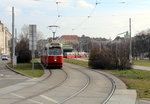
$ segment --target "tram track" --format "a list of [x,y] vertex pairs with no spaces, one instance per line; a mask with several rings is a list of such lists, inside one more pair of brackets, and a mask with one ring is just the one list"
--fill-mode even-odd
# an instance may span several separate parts
[[110,92],[106,98],[101,104],[107,104],[109,100],[113,95],[116,89],[116,85],[114,80],[112,78],[105,74],[98,71],[91,70],[105,76],[106,77],[109,79],[112,84],[112,87]]
[[[63,104],[67,101],[71,99],[79,94],[87,88],[90,83],[90,76],[87,76],[89,75],[85,73],[79,70],[77,70],[86,76],[87,80],[87,81],[83,87],[79,90],[74,93],[70,96],[66,98],[62,101],[57,104]],[[71,68],[75,70],[77,69]]]
[[[114,80],[106,74],[102,72],[94,70],[88,69],[86,67],[86,70],[89,70],[97,73],[104,76],[108,79],[110,80],[108,81],[110,81],[112,86],[110,91],[106,98],[100,103],[98,104],[107,104],[109,100],[113,95],[116,89],[116,85]],[[77,70],[86,75],[86,77],[87,75],[90,80],[90,76],[84,72],[76,68],[70,67],[72,69]],[[81,93],[82,92],[78,93],[77,94],[77,95]],[[65,103],[63,102],[64,103],[59,103],[61,104]],[[68,101],[67,99],[66,101]],[[90,82],[89,81],[89,83],[90,83]],[[85,90],[85,89],[84,88],[84,90]]]
[[[64,70],[59,70],[64,72],[62,73],[65,73],[65,78],[55,85],[48,88],[46,88],[40,91],[40,89],[38,92],[31,95],[25,96],[21,94],[23,93],[18,93],[18,91],[13,91],[15,92],[11,93],[12,95],[17,97],[20,99],[16,101],[11,103],[12,104],[23,104],[27,102],[33,102],[35,104],[51,104],[51,103],[43,103],[43,102],[36,99],[34,98],[39,98],[39,97],[43,98],[48,101],[49,100],[51,100],[52,101],[52,104],[71,104],[73,103],[68,103],[68,101],[70,101],[75,98],[79,96],[80,94],[81,96],[83,92],[85,93],[88,87],[92,85],[91,80],[92,77],[87,73],[85,72],[87,72],[87,68],[80,69],[77,68],[72,66],[71,65],[66,67],[66,65],[65,64]],[[81,73],[82,76],[86,76],[84,77],[84,81],[80,81],[85,83],[77,86],[80,86],[80,88],[75,88],[75,86],[73,87],[77,90],[75,91],[74,91],[68,94],[63,99],[59,99],[59,100],[54,98],[54,99],[49,96],[44,95],[47,93],[51,93],[55,88],[55,91],[58,87],[59,89],[56,91],[59,91],[60,88],[63,89],[65,87],[61,86],[65,84],[66,87],[68,86],[70,85],[68,85],[71,80],[72,82],[72,79],[66,80],[68,79],[66,78],[68,78],[68,74],[72,75],[71,76],[73,75],[68,72],[70,70],[74,70],[80,73]],[[112,86],[111,89],[106,98],[101,102],[98,104],[107,104],[107,103],[114,93],[116,88],[116,87],[115,83],[113,79],[107,75],[105,73],[93,70],[88,69],[88,70],[99,74],[105,77],[110,81]],[[51,74],[52,75],[54,74],[51,72],[50,76],[48,76],[44,79],[41,81],[39,82],[44,85],[45,84],[48,82],[46,80],[50,78]],[[24,89],[19,90],[22,91],[24,91],[22,90],[29,91],[27,90],[37,85],[39,84],[37,82],[37,84]],[[67,82],[68,83],[65,83],[66,81],[67,80]],[[67,71],[66,69],[67,67]],[[56,70],[58,70],[57,68]],[[58,94],[60,93],[56,93]]]
[[[65,74],[66,76],[64,80],[63,78],[63,80],[52,87],[49,88],[41,91],[35,94],[31,95],[27,97],[21,96],[23,95],[18,95],[18,97],[22,99],[21,100],[11,103],[12,104],[20,104],[22,102],[27,101],[31,101],[38,104],[44,104],[37,101],[31,99],[37,96],[41,95],[46,92],[54,89],[62,85],[66,80],[68,76],[66,72],[63,70],[62,70]],[[47,81],[45,80],[51,77],[49,75],[48,77],[41,81],[40,83],[43,83],[43,81]],[[14,95],[15,91],[13,94],[15,97],[15,93]],[[32,85],[30,88],[33,87]],[[51,74],[53,74],[52,71]],[[22,88],[21,90],[23,90]],[[16,93],[16,95],[17,95],[17,94]],[[19,96],[20,96],[21,97],[19,97]]]
[[[21,91],[29,89],[39,84],[37,83],[37,84],[30,86],[27,87],[13,92],[11,92],[11,96],[12,95],[21,99],[21,100],[16,101],[11,103],[12,104],[20,104],[20,103],[28,101],[31,102],[38,104],[44,104],[46,103],[42,103],[35,100],[33,100],[31,99],[38,96],[43,97],[43,95],[44,93],[52,90],[62,85],[66,80],[68,76],[67,72],[64,70],[60,70],[64,72],[66,76],[64,80],[61,81],[61,82],[54,86],[42,91],[35,94],[31,95],[27,97],[24,96],[20,94],[16,94],[19,92],[17,91]],[[88,79],[84,86],[78,91],[74,93],[70,96],[66,98],[62,101],[61,101],[58,103],[56,104],[62,104],[67,101],[69,100],[81,92],[88,86],[90,81],[90,77],[86,75],[87,79]],[[44,81],[49,78],[50,78],[51,75],[52,75],[54,74],[50,71],[51,74],[48,76],[46,78],[39,82],[39,83],[43,83],[43,81]],[[81,73],[85,75],[84,73],[80,71]]]
[[[74,70],[72,73],[72,70],[70,74],[69,70],[70,72],[70,68],[64,66],[64,72],[65,70],[67,74],[68,72],[70,79],[69,77],[67,81],[65,84],[64,82],[62,86],[59,86],[59,88],[52,92],[49,90],[49,92],[47,92],[47,94],[40,95],[40,97],[44,98],[45,100],[50,101],[55,104],[63,104],[69,100],[73,98],[79,94],[87,88],[90,83],[90,78],[87,74],[82,72],[83,71],[78,70]],[[78,86],[78,88],[73,87],[72,89],[72,87],[67,89],[72,92],[70,93],[71,92],[67,93],[67,97],[62,98],[64,99],[58,100],[54,99],[50,97],[50,94],[48,97],[48,94],[53,93],[58,96],[59,93],[63,93],[61,92],[57,92],[61,90],[59,89],[62,89],[70,86],[71,81],[75,80],[71,78],[75,78],[71,76],[73,75],[74,77],[73,73],[80,74],[79,76],[82,78],[83,76],[85,79],[85,80],[80,82],[80,81],[79,80],[80,84],[76,86]],[[51,104],[50,102],[48,103],[41,103],[44,104]],[[73,89],[76,91],[71,91]],[[76,78],[74,79],[77,79],[77,75]],[[84,84],[82,83],[81,82],[84,82]],[[79,87],[80,85],[80,89]]]
[[[69,96],[60,101],[55,102],[54,100],[53,103],[58,104],[64,104],[68,101],[74,98],[79,95],[84,91],[85,91],[87,87],[91,84],[91,78],[86,72],[82,71],[79,69],[72,67],[68,67],[67,65],[67,68],[71,69],[72,71],[72,69],[81,73],[85,76],[86,76],[86,80],[87,80],[85,84],[84,83],[84,87],[83,85],[80,89]],[[100,103],[98,104],[107,104],[107,103],[114,93],[114,92],[116,88],[116,86],[114,80],[107,75],[103,73],[97,71],[91,70],[89,71],[95,72],[102,75],[108,79],[109,79],[110,83],[111,81],[112,86],[110,91],[106,98]],[[71,104],[70,102],[69,104]]]

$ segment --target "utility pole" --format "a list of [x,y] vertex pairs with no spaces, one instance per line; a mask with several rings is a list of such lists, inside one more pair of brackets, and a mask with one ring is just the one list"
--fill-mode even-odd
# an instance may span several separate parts
[[12,7],[12,60],[13,68],[16,64],[15,61],[16,63],[15,52],[15,45],[14,32],[14,7]]
[[15,45],[16,47],[17,39],[17,29],[15,27]]
[[129,32],[130,38],[130,42],[129,51],[130,49],[129,54],[129,59],[131,64],[132,62],[132,43],[131,30],[131,18],[129,18]]

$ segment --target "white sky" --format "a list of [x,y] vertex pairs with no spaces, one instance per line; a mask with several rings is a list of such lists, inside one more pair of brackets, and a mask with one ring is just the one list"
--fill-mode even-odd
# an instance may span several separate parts
[[[57,25],[61,27],[57,29],[56,36],[67,35],[79,35],[79,36],[83,35],[83,34],[87,36],[94,37],[115,38],[117,34],[124,32],[129,30],[129,18],[133,19],[132,20],[132,35],[133,37],[136,33],[149,28],[150,24],[150,0],[96,0],[0,0],[0,19],[5,26],[9,28],[9,29],[11,33],[11,7],[14,6],[15,8],[15,27],[19,31],[24,24],[28,25],[29,24],[37,24],[38,29],[43,33],[45,38],[50,36],[51,37],[52,37],[52,33],[48,28],[48,26],[53,25]],[[96,3],[98,3],[99,4],[95,7]],[[61,16],[58,18],[59,14]],[[55,3],[58,2],[58,4]],[[90,16],[89,18],[87,17]]]

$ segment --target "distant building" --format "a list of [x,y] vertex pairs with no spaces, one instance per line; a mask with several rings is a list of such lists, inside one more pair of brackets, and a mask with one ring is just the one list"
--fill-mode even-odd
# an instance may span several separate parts
[[80,38],[76,35],[63,35],[60,37],[60,41],[64,44],[78,44],[78,38]]
[[11,38],[11,33],[9,32],[7,27],[4,27],[4,26],[1,22],[0,20],[0,54],[10,54],[10,51],[9,46]]
[[122,42],[128,39],[129,38],[126,38],[118,36],[112,41],[115,42]]

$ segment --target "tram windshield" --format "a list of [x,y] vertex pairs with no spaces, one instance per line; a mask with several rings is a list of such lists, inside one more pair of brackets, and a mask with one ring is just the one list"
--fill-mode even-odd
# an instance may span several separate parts
[[61,55],[62,53],[61,48],[59,47],[51,47],[53,48],[49,48],[49,55]]

